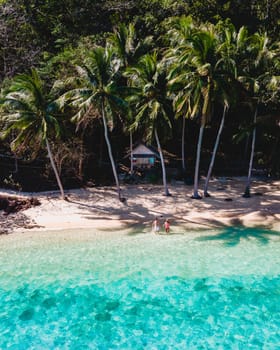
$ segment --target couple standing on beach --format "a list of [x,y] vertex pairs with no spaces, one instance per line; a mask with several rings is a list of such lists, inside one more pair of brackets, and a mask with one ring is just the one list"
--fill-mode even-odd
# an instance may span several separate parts
[[[160,223],[157,217],[156,217],[152,224],[152,232],[158,233],[160,230]],[[166,233],[169,233],[170,229],[170,221],[167,219],[166,219],[163,225]]]

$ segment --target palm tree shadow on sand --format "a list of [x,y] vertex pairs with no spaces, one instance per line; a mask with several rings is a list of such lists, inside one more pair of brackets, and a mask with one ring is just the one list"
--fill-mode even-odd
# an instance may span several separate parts
[[260,244],[264,245],[269,243],[274,235],[280,238],[280,232],[271,230],[267,228],[257,227],[249,228],[241,225],[240,220],[235,220],[232,222],[232,226],[224,227],[219,233],[198,238],[195,240],[202,241],[222,241],[224,246],[231,247],[237,246],[242,240],[256,240]]

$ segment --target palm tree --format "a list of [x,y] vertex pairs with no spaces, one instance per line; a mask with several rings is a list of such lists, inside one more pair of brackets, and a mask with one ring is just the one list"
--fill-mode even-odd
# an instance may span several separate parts
[[170,108],[171,107],[170,102],[167,98],[167,82],[166,71],[163,62],[159,62],[157,58],[157,53],[145,55],[141,58],[137,66],[128,69],[126,74],[131,80],[132,85],[136,88],[135,93],[130,98],[130,102],[136,109],[136,113],[135,121],[132,126],[133,129],[144,128],[147,135],[147,139],[152,140],[154,135],[161,161],[164,192],[166,196],[170,195],[167,185],[165,164],[159,137],[159,130],[164,131],[168,131],[167,128],[171,129],[171,123],[169,118]]
[[224,106],[223,113],[218,131],[214,146],[211,159],[208,170],[207,175],[205,180],[204,189],[204,197],[209,197],[210,195],[208,192],[208,187],[214,164],[217,151],[218,148],[221,135],[224,126],[225,118],[226,114],[228,110],[228,106],[225,102]]
[[173,107],[177,117],[182,117],[181,151],[182,165],[183,174],[186,172],[185,153],[185,138],[186,120],[192,116],[191,101],[192,92],[189,85],[185,82],[184,76],[187,70],[185,65],[182,72],[182,65],[177,61],[181,53],[181,49],[191,40],[191,36],[196,32],[197,28],[195,28],[191,17],[182,16],[171,20],[172,29],[167,32],[167,38],[171,47],[166,51],[164,59],[166,60],[169,69],[168,81],[169,79],[168,85],[171,97],[173,98]]
[[152,37],[150,36],[142,40],[139,39],[134,25],[135,24],[131,23],[126,26],[125,24],[121,24],[115,29],[113,34],[109,35],[107,42],[108,44],[113,50],[116,55],[120,60],[121,68],[125,69],[130,66],[133,66],[140,58],[142,56],[147,53],[152,43]]
[[[151,45],[152,38],[147,36],[144,40],[140,40],[137,35],[134,24],[130,23],[129,25],[121,24],[114,30],[114,33],[109,36],[107,42],[114,52],[116,56],[120,61],[120,72],[122,73],[126,71],[128,67],[135,65],[142,55],[147,52]],[[131,110],[129,113],[126,113],[125,124],[125,131],[129,131],[130,147],[130,174],[132,175],[134,171],[133,166],[132,147],[133,149],[133,133],[130,127],[133,122]],[[128,78],[123,76],[123,85],[129,86],[130,82]]]
[[119,95],[120,87],[117,83],[119,65],[118,61],[114,58],[112,49],[108,47],[98,47],[94,48],[89,57],[89,63],[83,67],[78,67],[78,71],[83,80],[82,80],[80,88],[73,89],[61,96],[60,102],[63,106],[68,101],[72,107],[78,108],[78,113],[73,117],[73,121],[79,123],[94,110],[96,110],[102,119],[104,130],[104,135],[106,142],[113,173],[117,187],[118,197],[120,201],[124,200],[121,196],[121,190],[115,163],[109,138],[108,127],[113,128],[113,117],[117,112],[126,106],[125,102]]
[[47,151],[60,191],[62,199],[66,198],[53,156],[50,145],[50,140],[53,136],[58,138],[60,131],[59,124],[56,117],[57,109],[56,104],[52,98],[51,94],[46,93],[42,82],[36,70],[32,69],[30,75],[24,74],[15,77],[7,93],[5,93],[3,101],[3,109],[2,118],[4,122],[4,128],[1,134],[4,138],[14,131],[16,135],[12,143],[12,147],[17,150],[25,150],[32,147],[36,152],[43,143],[46,147]]
[[256,128],[258,109],[258,103],[255,109],[253,123],[254,123],[252,135],[251,151],[249,163],[247,180],[245,190],[243,196],[244,198],[248,198],[251,196],[250,194],[251,178],[253,163],[255,147],[256,135]]
[[199,102],[194,100],[197,80],[192,80],[193,76],[191,71],[188,72],[186,67],[182,72],[180,67],[175,60],[174,66],[170,67],[170,71],[168,77],[168,85],[170,97],[173,97],[173,108],[175,112],[175,117],[177,118],[181,117],[182,119],[181,149],[182,167],[183,172],[187,171],[186,170],[185,155],[185,138],[186,120],[197,116],[199,106]]
[[[242,73],[239,77],[239,81],[243,84],[248,93],[247,99],[250,105],[253,105],[255,109],[253,123],[252,141],[247,180],[243,197],[247,198],[250,197],[251,175],[255,148],[256,136],[256,130],[258,110],[259,105],[264,98],[263,96],[268,93],[272,86],[271,83],[273,81],[274,77],[272,73],[274,68],[274,59],[277,58],[277,50],[275,50],[271,47],[269,47],[269,40],[266,34],[256,33],[250,37],[249,44],[247,47],[248,53],[248,63]],[[274,93],[272,89],[272,94]]]
[[198,192],[198,185],[200,158],[203,135],[205,126],[209,121],[211,116],[213,103],[216,80],[215,62],[216,56],[216,38],[213,25],[195,31],[181,46],[177,64],[180,66],[181,74],[174,78],[171,83],[180,83],[184,85],[186,89],[187,102],[191,107],[191,115],[192,117],[200,115],[200,128],[197,146],[193,193],[192,198],[197,199],[202,199]]
[[242,55],[246,46],[247,38],[247,32],[243,26],[237,34],[235,28],[232,24],[220,22],[215,28],[217,32],[218,41],[217,44],[217,61],[215,69],[219,72],[219,76],[216,82],[216,98],[221,101],[223,105],[223,112],[213,150],[204,186],[204,196],[209,197],[208,189],[209,183],[213,168],[217,151],[219,145],[220,139],[224,125],[226,115],[228,111],[230,102],[235,102],[236,98],[236,92],[238,88],[237,77],[237,71],[238,57]]

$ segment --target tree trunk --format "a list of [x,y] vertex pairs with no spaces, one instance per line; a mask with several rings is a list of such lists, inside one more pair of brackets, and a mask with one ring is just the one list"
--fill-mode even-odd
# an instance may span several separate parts
[[133,167],[133,144],[132,131],[130,131],[130,175],[133,175],[134,170]]
[[[14,164],[14,169],[13,173],[18,173],[18,158],[15,152],[14,154],[14,161],[15,159]],[[14,129],[12,132],[12,139],[14,140],[16,136],[15,133]]]
[[121,195],[121,191],[120,186],[115,164],[113,156],[109,139],[108,135],[108,131],[107,122],[105,117],[104,104],[104,100],[102,103],[102,117],[104,129],[104,134],[107,145],[109,157],[110,159],[113,172],[117,188],[118,196],[118,197],[120,201],[122,200]]
[[157,147],[160,155],[162,170],[162,174],[164,189],[164,193],[166,196],[170,196],[170,194],[167,186],[166,175],[166,171],[165,167],[164,160],[161,147],[159,140],[158,133],[157,134],[157,129],[155,129],[155,136],[157,144]]
[[186,119],[183,115],[182,135],[181,146],[182,147],[181,151],[182,157],[182,169],[185,176],[186,167],[185,160],[185,129]]
[[100,134],[100,145],[99,160],[99,167],[102,167],[103,159],[103,150],[104,138],[104,134],[102,132],[102,128],[99,130],[101,131]]
[[212,172],[215,160],[216,154],[218,147],[220,139],[221,134],[224,126],[225,116],[227,111],[227,107],[225,104],[224,107],[222,118],[220,124],[214,147],[211,160],[208,171],[207,176],[205,181],[204,190],[204,195],[205,197],[209,197],[208,188],[209,182]]
[[255,148],[256,130],[256,123],[258,110],[258,106],[257,106],[255,111],[254,118],[254,127],[252,137],[251,152],[249,165],[247,181],[246,187],[243,196],[245,198],[249,198],[250,196],[250,195],[251,175],[253,163],[254,154]]
[[201,125],[200,129],[198,142],[197,147],[196,161],[195,170],[194,183],[194,187],[193,194],[191,198],[195,199],[199,199],[203,198],[199,195],[198,190],[198,182],[199,172],[200,158],[202,141],[203,137],[204,125]]
[[78,166],[78,177],[81,181],[83,178],[83,169],[84,153],[84,149],[83,142],[82,140],[81,151],[81,155],[79,159]]
[[80,151],[81,155],[79,159],[78,166],[78,177],[82,182],[83,178],[83,169],[85,156],[84,153],[85,153],[84,140],[85,129],[83,129],[83,130],[80,137],[81,141]]
[[47,138],[46,140],[46,144],[48,155],[50,159],[51,165],[55,174],[56,179],[60,190],[62,199],[64,200],[66,199],[65,196],[63,187],[57,170],[53,157],[50,146]]

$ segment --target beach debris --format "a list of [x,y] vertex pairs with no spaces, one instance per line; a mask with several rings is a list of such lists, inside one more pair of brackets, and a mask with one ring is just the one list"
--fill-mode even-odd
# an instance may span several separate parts
[[6,195],[0,195],[0,210],[3,210],[4,214],[4,215],[8,215],[11,213],[15,213],[22,210],[25,210],[33,206],[41,205],[38,199],[33,197],[21,197]]
[[34,206],[40,205],[39,199],[32,197],[22,197],[9,195],[5,195],[1,194],[0,197],[0,234],[7,234],[12,233],[14,229],[20,228],[24,228],[28,229],[33,228],[38,226],[35,221],[27,217],[22,211]]
[[3,234],[8,234],[12,233],[15,229],[19,229],[21,228],[25,229],[29,229],[41,226],[37,225],[35,221],[29,218],[22,212],[12,213],[9,215],[3,215],[5,214],[0,212],[0,235]]

